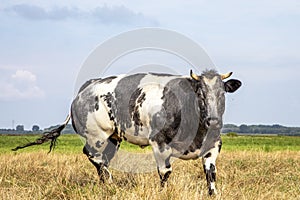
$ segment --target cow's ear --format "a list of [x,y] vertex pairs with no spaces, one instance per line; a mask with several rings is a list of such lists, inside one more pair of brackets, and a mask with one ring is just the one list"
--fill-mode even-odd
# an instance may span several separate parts
[[226,93],[227,92],[232,93],[236,91],[242,84],[241,81],[235,79],[231,79],[229,80],[224,83]]

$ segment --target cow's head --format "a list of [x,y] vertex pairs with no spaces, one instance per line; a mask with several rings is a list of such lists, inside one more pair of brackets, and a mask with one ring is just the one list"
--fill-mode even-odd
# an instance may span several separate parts
[[223,124],[222,122],[222,118],[225,108],[225,92],[231,93],[235,92],[241,85],[240,81],[235,79],[231,79],[225,82],[222,80],[224,80],[232,75],[232,72],[222,75],[218,74],[215,70],[211,70],[205,71],[199,76],[194,74],[191,69],[190,75],[196,87],[196,92],[199,98],[199,103],[201,115],[201,121],[205,123],[206,128],[221,129]]

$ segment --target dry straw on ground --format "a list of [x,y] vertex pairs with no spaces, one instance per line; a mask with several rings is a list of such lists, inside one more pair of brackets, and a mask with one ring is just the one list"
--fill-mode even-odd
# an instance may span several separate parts
[[300,199],[300,152],[294,151],[270,152],[247,152],[243,151],[233,152],[222,151],[217,162],[217,186],[219,194],[213,197],[209,197],[207,193],[205,177],[202,168],[201,160],[185,161],[178,160],[173,163],[173,172],[166,187],[162,189],[159,184],[159,177],[155,171],[150,173],[142,174],[132,174],[113,171],[114,179],[114,184],[100,184],[94,168],[89,162],[83,154],[64,154],[58,153],[46,154],[46,152],[34,153],[28,153],[6,154],[0,155],[0,199],[10,200],[27,199],[123,199],[149,199],[153,200],[180,199],[243,199],[247,200],[256,199]]

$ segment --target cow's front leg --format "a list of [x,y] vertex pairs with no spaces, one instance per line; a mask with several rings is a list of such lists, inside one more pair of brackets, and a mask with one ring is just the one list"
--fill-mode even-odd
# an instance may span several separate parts
[[151,142],[152,147],[154,155],[157,165],[158,173],[160,177],[161,185],[163,188],[167,181],[172,171],[172,168],[170,163],[170,159],[172,152],[172,151],[171,147],[170,147],[164,143],[160,145],[159,145],[155,142]]
[[202,157],[204,171],[206,175],[206,178],[208,187],[208,191],[209,195],[216,194],[217,194],[217,191],[215,186],[216,178],[216,159],[221,149],[222,143],[222,141],[220,140],[216,142],[214,148],[212,148],[209,152],[205,154],[203,158]]

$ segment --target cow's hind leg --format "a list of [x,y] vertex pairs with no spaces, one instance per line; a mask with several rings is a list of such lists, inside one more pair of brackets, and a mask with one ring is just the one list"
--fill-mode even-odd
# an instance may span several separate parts
[[165,144],[161,145],[159,145],[155,142],[151,142],[151,144],[156,162],[157,164],[157,168],[159,176],[160,176],[161,185],[163,188],[172,171],[171,165],[170,163],[170,159],[172,152],[172,148]]
[[119,148],[120,144],[121,141],[115,138],[111,137],[110,137],[104,142],[97,141],[93,146],[87,142],[84,148],[83,149],[83,153],[86,154],[91,163],[95,166],[101,182],[104,182],[108,180],[110,183],[112,180],[112,176],[108,168],[110,162]]
[[209,152],[205,154],[203,158],[202,157],[204,171],[206,175],[206,177],[208,188],[209,195],[216,194],[217,194],[217,191],[215,186],[216,178],[216,159],[221,149],[222,143],[222,141],[220,140],[216,142],[214,148],[209,151]]

